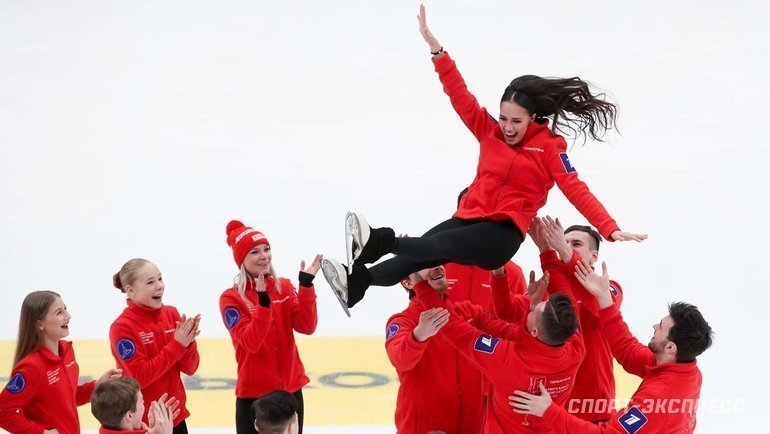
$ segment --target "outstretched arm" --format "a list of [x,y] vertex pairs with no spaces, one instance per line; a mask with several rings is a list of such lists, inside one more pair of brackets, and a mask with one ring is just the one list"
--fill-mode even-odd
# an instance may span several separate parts
[[418,19],[420,32],[428,45],[433,56],[434,65],[444,89],[445,93],[449,96],[451,104],[466,125],[479,141],[489,133],[490,128],[496,128],[496,122],[478,103],[475,97],[469,92],[465,83],[453,60],[446,54],[438,41],[428,28],[426,20],[425,7],[421,5]]

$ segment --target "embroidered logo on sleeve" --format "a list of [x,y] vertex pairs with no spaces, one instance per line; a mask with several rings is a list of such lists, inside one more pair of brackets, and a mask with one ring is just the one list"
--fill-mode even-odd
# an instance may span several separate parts
[[400,329],[399,325],[395,323],[393,323],[388,327],[386,335],[386,341],[390,339],[397,334]]
[[125,360],[129,359],[135,355],[136,351],[136,347],[132,340],[126,338],[122,338],[117,341],[116,346],[116,351],[121,360]]
[[618,421],[621,426],[628,434],[632,434],[636,433],[648,422],[648,418],[635,406],[630,408],[624,413],[619,416]]
[[474,346],[474,350],[484,353],[491,354],[495,351],[496,346],[499,344],[500,340],[499,338],[494,338],[489,335],[480,335],[476,340]]
[[614,285],[610,284],[609,286],[611,294],[615,297],[617,297],[619,296],[619,292],[617,288]]
[[572,173],[576,172],[576,170],[571,164],[568,155],[565,153],[559,153],[559,156],[564,167],[567,173]]
[[26,380],[21,372],[16,372],[10,379],[6,386],[6,390],[10,393],[17,394],[23,391],[26,386]]
[[240,318],[240,312],[234,307],[227,307],[224,312],[224,316],[225,322],[228,328],[231,329],[239,322]]

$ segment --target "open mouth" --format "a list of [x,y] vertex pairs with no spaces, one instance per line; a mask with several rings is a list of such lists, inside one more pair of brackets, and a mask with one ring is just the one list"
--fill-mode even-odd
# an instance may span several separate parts
[[62,324],[61,328],[67,330],[68,330],[69,326],[68,328],[68,323],[63,325]]
[[437,272],[430,275],[429,278],[431,281],[435,281],[443,279],[445,276],[444,272]]
[[156,295],[151,298],[155,301],[156,301],[160,302],[162,299],[162,294],[160,295]]

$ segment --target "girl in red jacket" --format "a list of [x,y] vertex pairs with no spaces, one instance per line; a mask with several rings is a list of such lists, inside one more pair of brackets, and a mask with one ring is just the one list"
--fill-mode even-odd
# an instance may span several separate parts
[[69,335],[70,315],[60,296],[53,291],[35,291],[25,297],[21,309],[18,338],[14,360],[14,368],[7,385],[0,395],[0,427],[12,433],[25,434],[80,434],[77,406],[90,402],[95,385],[120,375],[120,370],[111,369],[101,376],[99,380],[78,385],[79,369],[71,342],[63,340]]
[[[591,93],[588,84],[578,78],[543,78],[529,74],[514,79],[503,93],[497,121],[481,106],[467,88],[455,64],[427,27],[423,5],[418,18],[421,33],[430,48],[435,68],[455,110],[480,143],[480,153],[476,177],[452,218],[436,226],[420,237],[397,238],[390,227],[371,229],[361,214],[347,213],[346,223],[347,268],[328,258],[323,264],[323,273],[346,312],[361,299],[369,286],[392,286],[413,272],[448,262],[476,265],[487,270],[493,270],[502,266],[516,253],[537,211],[545,204],[549,191],[555,182],[573,204],[609,241],[643,240],[648,236],[622,232],[601,204],[578,177],[566,154],[566,141],[556,133],[568,131],[600,140],[605,131],[614,127],[616,106]],[[367,269],[364,264],[372,263],[391,252],[397,257]]]
[[317,323],[316,296],[312,282],[323,258],[318,254],[306,270],[302,260],[299,276],[299,291],[295,290],[289,279],[279,278],[272,264],[271,246],[265,235],[235,220],[228,223],[226,228],[227,244],[233,249],[233,256],[240,273],[235,277],[233,286],[223,292],[220,298],[220,309],[224,323],[230,333],[237,361],[236,402],[236,429],[238,434],[256,434],[251,409],[252,403],[265,394],[278,390],[284,390],[293,394],[299,402],[298,417],[300,434],[302,433],[304,408],[301,388],[310,382],[299,357],[293,331],[309,335],[315,331]]
[[112,353],[117,363],[126,374],[134,378],[140,385],[145,405],[143,420],[148,423],[147,411],[151,402],[159,400],[164,393],[179,401],[179,412],[174,421],[174,434],[184,434],[188,432],[185,420],[190,414],[186,407],[186,394],[180,374],[193,375],[199,366],[199,356],[195,339],[199,332],[200,315],[189,318],[180,315],[175,307],[162,304],[165,287],[161,273],[152,262],[139,258],[128,260],[113,278],[114,286],[127,295],[127,306],[110,328],[110,338]]

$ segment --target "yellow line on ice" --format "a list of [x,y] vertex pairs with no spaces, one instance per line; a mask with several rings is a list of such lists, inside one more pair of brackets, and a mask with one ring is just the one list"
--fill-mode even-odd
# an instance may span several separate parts
[[[396,373],[388,361],[384,347],[384,337],[298,337],[297,339],[301,357],[312,382],[303,389],[305,404],[306,425],[343,425],[392,424],[398,385]],[[192,414],[188,421],[190,427],[221,427],[234,426],[234,383],[236,368],[233,349],[229,339],[199,339],[198,344],[202,360],[197,374],[185,380],[188,396],[188,408]],[[96,377],[114,365],[107,340],[78,340],[74,344],[81,377]],[[617,397],[621,402],[629,397],[638,386],[640,380],[627,374],[616,365]],[[10,365],[15,347],[15,341],[0,341],[0,360],[4,361],[0,375],[4,385],[12,369]],[[97,424],[87,405],[79,408],[83,428],[95,428]]]

